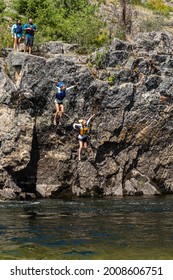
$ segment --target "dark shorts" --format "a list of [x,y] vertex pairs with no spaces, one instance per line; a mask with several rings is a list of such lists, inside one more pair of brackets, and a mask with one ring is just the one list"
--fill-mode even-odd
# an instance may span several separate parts
[[84,143],[88,142],[87,141],[87,136],[82,139],[77,138],[79,139],[78,140]]
[[25,41],[24,42],[26,46],[32,47],[33,46],[34,38],[32,37],[25,36]]
[[55,104],[63,105],[63,100],[58,100],[60,99],[55,98]]

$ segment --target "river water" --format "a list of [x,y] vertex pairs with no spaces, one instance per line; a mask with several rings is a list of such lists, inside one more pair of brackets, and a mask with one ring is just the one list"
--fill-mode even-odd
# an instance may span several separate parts
[[173,196],[167,196],[163,197],[142,198],[138,197],[116,198],[88,199],[60,200],[48,199],[28,202],[28,201],[19,202],[15,201],[5,202],[0,202],[0,259],[48,259],[74,259],[78,260],[93,259],[104,260],[119,259],[173,259]]

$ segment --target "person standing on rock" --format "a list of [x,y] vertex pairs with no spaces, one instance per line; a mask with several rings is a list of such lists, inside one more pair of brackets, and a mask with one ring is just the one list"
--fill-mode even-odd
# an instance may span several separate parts
[[22,39],[23,33],[23,28],[21,22],[21,21],[22,20],[18,19],[15,24],[12,25],[11,32],[13,40],[14,45],[13,48],[14,51],[19,51],[20,47],[21,37]]
[[83,119],[78,121],[80,122],[78,123],[74,123],[73,126],[74,129],[78,128],[79,130],[78,141],[79,139],[79,144],[78,157],[79,161],[81,160],[81,156],[82,150],[87,148],[88,131],[88,127],[91,120],[95,115],[94,113],[87,121]]
[[34,35],[36,31],[37,33],[37,28],[35,24],[34,25],[32,19],[30,19],[29,18],[28,23],[25,24],[23,28],[26,33],[25,34],[24,48],[24,52],[26,52],[28,46],[29,55],[30,53],[31,55],[34,39]]
[[57,86],[55,87],[57,88],[55,100],[56,111],[54,117],[54,125],[55,125],[58,123],[56,122],[58,114],[60,119],[59,122],[60,125],[62,122],[63,112],[64,114],[64,108],[63,101],[66,95],[66,92],[71,89],[76,87],[78,83],[76,83],[73,85],[67,88],[64,82],[58,82]]

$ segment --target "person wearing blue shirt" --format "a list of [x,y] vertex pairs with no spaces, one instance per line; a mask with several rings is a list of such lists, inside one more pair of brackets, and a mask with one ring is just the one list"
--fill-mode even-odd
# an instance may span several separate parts
[[32,19],[30,19],[29,18],[28,23],[25,24],[23,28],[23,29],[26,33],[25,34],[24,49],[24,52],[26,52],[28,46],[29,53],[30,55],[32,50],[34,39],[34,35],[36,31],[37,33],[37,28],[35,24],[34,25]]
[[21,39],[23,35],[23,28],[21,22],[21,21],[22,20],[18,19],[15,24],[12,25],[11,32],[14,43],[14,46],[13,47],[14,51],[19,51]]
[[59,82],[56,87],[56,94],[55,101],[56,111],[54,115],[54,125],[58,124],[56,122],[56,121],[58,114],[59,116],[59,124],[62,124],[62,119],[64,112],[64,108],[63,101],[66,95],[66,92],[70,90],[71,89],[76,87],[78,83],[76,83],[73,85],[69,87],[66,87],[65,83],[63,82]]

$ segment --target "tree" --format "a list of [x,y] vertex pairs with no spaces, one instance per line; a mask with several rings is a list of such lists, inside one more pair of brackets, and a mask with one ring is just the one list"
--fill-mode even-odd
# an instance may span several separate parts
[[0,5],[0,12],[1,14],[6,7],[4,0],[1,0]]
[[42,9],[46,3],[50,2],[54,2],[51,0],[52,1],[46,0],[13,0],[13,8],[20,14],[29,17],[33,18],[37,18],[38,14],[37,11],[38,9]]
[[64,23],[65,30],[64,31],[64,35],[67,41],[69,42],[76,43],[83,47],[88,48],[92,47],[91,46],[95,47],[99,46],[108,39],[107,38],[108,34],[103,34],[104,23],[95,15],[95,9],[91,6],[89,5],[80,11],[71,13]]
[[133,4],[133,0],[120,0],[121,10],[120,23],[122,28],[124,29],[125,33],[129,33],[129,34],[131,33],[132,25],[132,12],[131,5]]
[[121,21],[124,26],[126,26],[126,11],[127,5],[126,0],[120,0],[121,10],[122,8],[121,15]]

